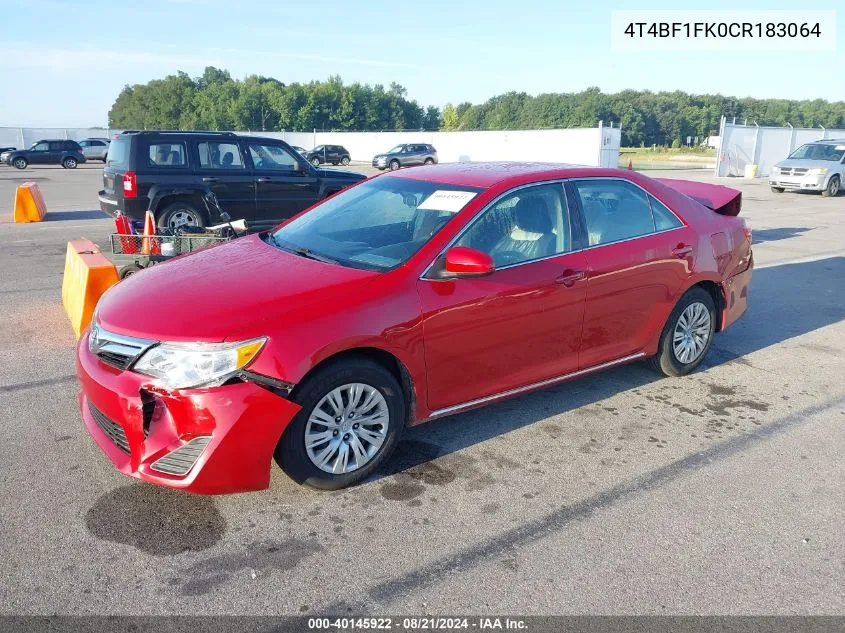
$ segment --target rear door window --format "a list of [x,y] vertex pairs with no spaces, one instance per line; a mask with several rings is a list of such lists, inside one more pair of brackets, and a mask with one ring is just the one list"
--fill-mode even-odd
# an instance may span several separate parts
[[573,184],[580,203],[586,226],[589,246],[594,246],[616,242],[648,234],[655,232],[655,225],[646,192],[625,180],[609,178],[599,178],[584,180],[574,180]]
[[168,143],[150,143],[148,153],[148,165],[153,167],[176,168],[183,168],[187,166],[187,155],[184,143],[166,142]]
[[237,143],[225,142],[212,142],[198,142],[197,147],[200,167],[204,169],[244,169],[245,167],[240,149]]
[[62,142],[50,142],[49,145],[49,150],[52,151],[62,151],[64,148],[64,143]]

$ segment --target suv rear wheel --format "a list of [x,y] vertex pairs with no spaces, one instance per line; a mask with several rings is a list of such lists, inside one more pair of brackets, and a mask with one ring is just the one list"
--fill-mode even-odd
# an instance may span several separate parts
[[311,160],[311,164],[315,167],[319,167],[320,166],[320,162],[319,158],[316,157]]
[[344,166],[348,166],[350,163],[350,158],[345,156],[341,159],[341,164]]
[[425,165],[430,165],[434,164],[434,160],[433,159],[429,157],[430,158],[426,158],[424,162]]
[[61,163],[63,168],[70,169],[75,169],[77,166],[77,162],[75,158],[70,157],[66,157]]
[[167,206],[161,213],[159,221],[159,226],[172,229],[176,229],[185,226],[205,227],[204,217],[201,211],[192,204],[186,201],[177,201]]

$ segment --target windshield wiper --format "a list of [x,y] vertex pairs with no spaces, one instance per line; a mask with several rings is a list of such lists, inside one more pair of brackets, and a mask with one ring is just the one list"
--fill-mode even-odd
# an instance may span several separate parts
[[296,247],[294,248],[287,248],[285,249],[298,255],[325,263],[334,264],[338,264],[337,260],[332,259],[328,257],[314,252],[307,248],[301,247]]

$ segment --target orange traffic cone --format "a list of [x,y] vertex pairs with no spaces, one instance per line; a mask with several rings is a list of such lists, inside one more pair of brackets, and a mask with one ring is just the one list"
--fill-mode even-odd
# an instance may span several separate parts
[[142,247],[141,252],[146,255],[155,254],[160,254],[160,248],[154,237],[156,233],[154,217],[152,211],[147,210],[145,215],[144,230],[142,241]]
[[629,170],[633,170],[632,159],[629,158],[628,165],[627,169]]

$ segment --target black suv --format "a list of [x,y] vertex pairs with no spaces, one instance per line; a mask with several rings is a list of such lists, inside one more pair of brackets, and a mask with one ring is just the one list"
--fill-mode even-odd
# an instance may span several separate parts
[[79,144],[75,141],[60,139],[47,139],[37,141],[29,149],[5,151],[1,154],[2,161],[19,169],[24,169],[29,165],[38,165],[51,164],[60,165],[65,168],[72,169],[76,168],[78,164],[85,163],[86,159]]
[[348,171],[316,169],[285,142],[276,139],[222,132],[127,131],[113,137],[103,172],[104,188],[98,193],[101,209],[111,214],[121,211],[133,219],[142,220],[148,208],[154,213],[158,226],[174,228],[184,225],[204,226],[220,223],[220,213],[226,211],[232,219],[246,219],[251,227],[271,226],[298,213],[318,201],[350,185],[365,179],[364,175]]
[[331,163],[332,165],[336,165],[340,164],[344,166],[349,165],[351,158],[349,152],[343,146],[337,145],[320,145],[305,153],[305,157],[313,166],[317,167],[321,164]]

